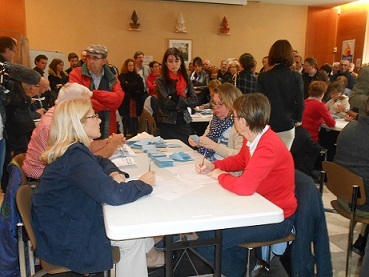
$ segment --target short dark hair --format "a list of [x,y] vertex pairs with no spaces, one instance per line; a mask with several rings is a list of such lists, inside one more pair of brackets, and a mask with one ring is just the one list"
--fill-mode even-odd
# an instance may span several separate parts
[[286,65],[288,67],[292,66],[294,62],[294,58],[293,49],[289,41],[285,40],[277,40],[272,46],[270,49],[269,53],[268,64],[272,66],[278,63]]
[[250,94],[246,94],[241,96],[234,100],[233,105],[233,109],[237,114],[238,117],[245,119],[249,127],[250,131],[260,133],[269,122],[271,110],[271,107],[268,98],[264,94],[258,93],[254,93]]
[[197,56],[197,58],[196,56],[193,60],[193,65],[197,65],[195,64],[202,66],[203,63],[201,58]]
[[134,58],[134,59],[138,59],[136,58],[140,55],[143,55],[144,57],[144,53],[141,51],[137,51],[136,53],[135,51]]
[[323,81],[312,81],[308,87],[308,92],[309,96],[314,97],[319,97],[323,96],[327,89],[328,85]]
[[239,62],[242,66],[244,70],[251,70],[255,65],[255,60],[253,56],[249,53],[243,53],[239,58]]
[[331,73],[332,69],[332,67],[327,63],[323,64],[320,68],[320,70],[324,71],[329,75]]
[[312,57],[307,57],[309,58],[305,58],[304,62],[308,62],[308,63],[316,68],[317,68],[318,64],[317,65],[317,61],[316,59]]
[[155,61],[153,61],[149,63],[149,67],[152,68],[153,68],[155,64],[159,64],[160,66],[159,62]]
[[47,56],[42,54],[36,56],[34,61],[35,63],[38,62],[43,59],[48,60]]
[[72,52],[73,53],[69,53],[68,56],[68,61],[69,61],[74,58],[78,58],[77,59],[79,58],[77,54]]
[[17,43],[15,39],[11,37],[5,36],[0,36],[0,53],[5,53],[6,49],[12,49],[12,48],[17,46]]

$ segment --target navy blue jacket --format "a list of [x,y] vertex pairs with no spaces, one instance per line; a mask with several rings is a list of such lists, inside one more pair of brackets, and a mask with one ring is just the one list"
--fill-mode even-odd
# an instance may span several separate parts
[[102,202],[111,205],[119,205],[132,202],[143,196],[152,193],[152,186],[138,180],[120,184],[116,182],[108,175],[119,170],[110,160],[94,155],[87,147],[80,143],[75,143],[60,157],[50,164],[46,166],[39,185],[36,189],[32,199],[32,224],[35,233],[37,244],[36,255],[47,262],[66,267],[78,273],[100,272],[112,268],[113,262],[110,240],[106,236],[103,217]]
[[[319,277],[329,277],[333,276],[330,250],[329,245],[329,238],[327,230],[326,222],[322,200],[319,191],[316,187],[311,177],[309,177],[301,172],[296,170],[295,173],[296,187],[295,191],[298,202],[298,208],[296,212],[295,227],[296,225],[296,239],[292,244],[292,276],[307,277],[314,276],[314,264],[316,264]],[[314,249],[314,257],[311,251],[313,245]]]

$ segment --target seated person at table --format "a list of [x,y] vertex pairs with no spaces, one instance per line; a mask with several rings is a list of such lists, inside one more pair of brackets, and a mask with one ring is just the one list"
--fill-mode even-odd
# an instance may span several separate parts
[[[22,169],[27,177],[35,179],[39,179],[45,167],[45,166],[40,160],[40,156],[45,150],[48,144],[48,139],[50,126],[56,106],[54,106],[48,110],[48,111],[43,117],[32,133],[31,139],[28,146],[24,163]],[[89,147],[94,154],[108,158],[113,155],[116,150],[125,143],[125,137],[121,134],[113,134],[108,139],[92,141]],[[77,83],[68,83],[60,89],[57,100],[54,102],[57,105],[65,100],[76,98],[85,98],[90,99],[92,92],[87,88]]]
[[325,122],[328,127],[334,127],[336,123],[334,119],[329,112],[327,107],[322,101],[328,85],[322,81],[314,81],[309,84],[308,91],[309,97],[305,101],[305,108],[303,113],[302,122],[302,126],[311,134],[312,138],[315,142],[319,142],[319,131],[322,123]]
[[[243,243],[257,241],[275,240],[287,236],[294,226],[294,215],[297,208],[297,200],[295,196],[294,165],[291,154],[276,133],[267,125],[269,121],[271,108],[268,99],[260,93],[242,95],[233,102],[233,113],[234,123],[238,132],[244,137],[243,147],[238,154],[213,163],[197,164],[196,171],[203,174],[208,173],[212,178],[217,179],[223,188],[239,195],[252,195],[255,191],[279,207],[284,211],[284,220],[280,223],[229,229],[223,230],[222,257],[222,274],[227,276],[238,277],[244,273],[247,254],[246,250],[238,246]],[[214,262],[214,247],[198,247],[197,251],[210,262]],[[214,231],[196,233],[201,239],[214,237]],[[243,171],[242,176],[236,177],[227,172]]]
[[92,140],[101,136],[99,125],[101,121],[93,110],[90,100],[78,98],[64,101],[56,107],[50,128],[49,141],[49,146],[40,158],[46,165],[39,185],[35,190],[32,199],[32,224],[37,242],[36,255],[47,262],[68,268],[72,271],[82,274],[100,272],[112,268],[113,262],[111,245],[120,246],[120,260],[117,266],[117,276],[147,276],[147,266],[153,267],[164,264],[164,254],[156,250],[153,238],[148,238],[110,242],[106,236],[102,208],[102,203],[113,205],[120,205],[132,202],[152,192],[152,187],[155,181],[155,173],[151,171],[144,174],[139,179],[127,182],[122,172],[108,159],[93,154],[88,147]]
[[[337,140],[336,154],[334,158],[334,162],[361,176],[363,180],[365,188],[365,192],[367,196],[365,205],[357,206],[356,215],[369,218],[369,154],[369,144],[365,142],[369,141],[369,103],[366,101],[365,105],[367,110],[366,115],[360,115],[357,120],[352,121],[346,125],[339,134]],[[359,237],[353,245],[353,251],[363,257],[368,234],[368,230],[367,225],[363,224],[361,230]],[[350,209],[349,205],[343,201],[339,200],[341,204],[349,211]]]
[[[339,83],[336,81],[328,85],[327,93],[330,94],[330,99],[326,104],[330,113],[334,116],[338,118],[344,118],[349,111],[350,109],[350,105],[348,101],[348,97],[347,96],[343,94],[344,90],[344,86],[343,86]],[[343,77],[345,76],[341,76],[339,77]]]
[[197,107],[198,109],[202,110],[206,109],[210,109],[212,108],[210,102],[214,93],[214,89],[222,84],[219,80],[212,80],[208,82],[207,88],[208,92],[206,98],[206,103]]
[[243,139],[241,135],[238,133],[230,116],[233,112],[232,104],[235,99],[242,95],[241,91],[235,86],[228,83],[215,88],[211,103],[214,113],[213,117],[210,122],[203,136],[199,137],[199,142],[197,142],[190,137],[188,139],[189,144],[193,147],[199,147],[198,151],[202,154],[206,154],[206,158],[211,161],[223,159],[225,157],[237,154],[241,148]]

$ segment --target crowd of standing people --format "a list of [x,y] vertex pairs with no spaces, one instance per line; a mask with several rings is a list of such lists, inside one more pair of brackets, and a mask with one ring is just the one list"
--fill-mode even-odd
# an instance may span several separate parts
[[[156,237],[120,242],[111,242],[104,238],[101,203],[119,205],[131,202],[152,192],[156,175],[151,171],[142,175],[138,180],[126,181],[127,175],[107,159],[125,142],[125,138],[135,136],[138,132],[139,121],[144,109],[154,118],[163,139],[178,139],[196,149],[208,159],[208,163],[195,166],[198,173],[208,173],[226,189],[237,194],[248,195],[256,191],[283,209],[285,217],[282,223],[264,227],[233,229],[225,233],[223,243],[224,271],[231,276],[242,275],[244,258],[238,254],[238,244],[255,239],[273,239],[287,234],[292,229],[297,203],[294,193],[293,160],[290,150],[295,140],[296,128],[305,128],[315,142],[332,149],[338,134],[326,134],[320,130],[322,122],[334,127],[337,117],[352,121],[365,116],[366,107],[363,103],[368,99],[366,67],[361,70],[356,83],[348,60],[341,60],[337,70],[327,64],[318,67],[318,62],[312,57],[302,58],[287,40],[278,40],[271,47],[268,55],[263,58],[261,71],[256,70],[257,63],[252,54],[244,53],[237,59],[223,59],[219,67],[212,65],[209,60],[196,57],[186,66],[183,53],[178,48],[167,48],[161,62],[153,61],[148,65],[144,64],[144,52],[138,51],[130,58],[125,60],[120,71],[107,60],[108,48],[94,43],[81,52],[81,60],[75,52],[68,55],[70,67],[65,71],[62,59],[53,59],[48,66],[48,78],[43,77],[49,60],[44,54],[35,58],[35,69],[26,71],[32,78],[8,78],[7,83],[10,93],[0,99],[0,164],[1,188],[5,193],[8,180],[6,168],[12,157],[20,153],[27,153],[23,169],[29,180],[40,183],[33,199],[33,224],[39,245],[36,253],[47,261],[65,266],[79,273],[102,271],[111,267],[110,244],[120,247],[121,261],[118,266],[126,276],[147,276],[147,267],[164,265],[164,255],[154,247]],[[214,114],[204,134],[193,137],[191,112],[205,107],[211,108]],[[0,62],[13,63],[18,42],[10,37],[0,37]],[[86,252],[97,252],[81,262],[74,248],[83,244]],[[66,224],[45,226],[58,216],[59,209],[64,211],[62,222]],[[72,214],[80,219],[87,217],[85,224],[69,226]],[[68,227],[75,228],[76,237],[65,236]],[[49,196],[55,194],[55,190],[63,191],[56,201]],[[209,249],[201,249],[201,253],[211,260]],[[88,244],[98,247],[98,251],[90,250]],[[205,232],[198,235],[206,239],[210,234]],[[67,209],[67,200],[76,203]],[[96,237],[88,228],[97,230]],[[265,232],[267,227],[278,231]],[[82,178],[76,171],[85,173]],[[36,128],[35,120],[41,121]],[[269,185],[272,178],[274,186]],[[241,231],[243,235],[234,236]]]

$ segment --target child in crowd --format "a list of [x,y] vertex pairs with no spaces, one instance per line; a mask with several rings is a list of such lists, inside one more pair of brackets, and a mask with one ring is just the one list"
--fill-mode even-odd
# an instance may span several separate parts
[[350,109],[350,105],[348,101],[348,97],[342,93],[344,93],[344,86],[343,86],[337,81],[330,84],[329,85],[327,91],[330,95],[330,99],[326,104],[331,115],[338,118],[344,118],[346,114]]
[[305,108],[303,114],[302,121],[302,125],[311,135],[313,140],[317,142],[319,141],[319,132],[321,125],[324,121],[328,127],[334,127],[336,123],[334,119],[330,114],[326,105],[322,101],[323,98],[328,86],[325,82],[321,81],[313,81],[308,88],[309,97],[305,101]]

